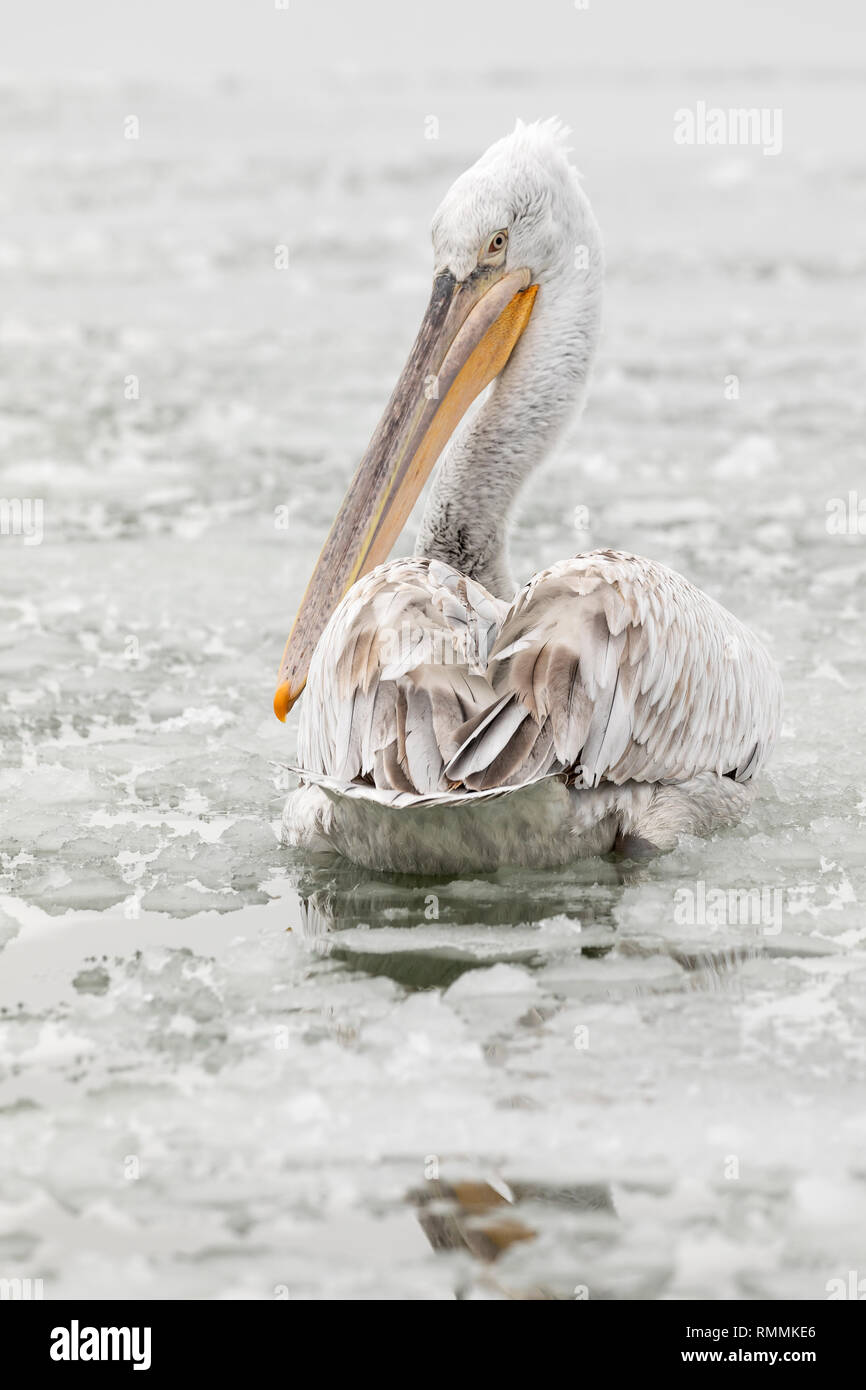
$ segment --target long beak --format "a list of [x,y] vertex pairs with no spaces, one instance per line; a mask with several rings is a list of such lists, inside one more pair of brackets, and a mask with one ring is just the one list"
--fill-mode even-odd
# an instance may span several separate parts
[[436,276],[432,295],[410,356],[330,531],[306,591],[284,651],[274,703],[276,716],[283,721],[304,688],[313,652],[330,617],[343,595],[358,579],[386,559],[440,453],[472,401],[503,368],[530,317],[537,289],[527,269],[506,273],[500,268],[479,268],[461,283],[448,271]]

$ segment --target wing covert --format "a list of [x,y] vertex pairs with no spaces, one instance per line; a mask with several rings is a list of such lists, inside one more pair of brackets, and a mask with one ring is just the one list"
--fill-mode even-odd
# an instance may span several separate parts
[[567,770],[579,786],[595,787],[601,783],[680,781],[707,770],[744,780],[753,777],[771,750],[781,717],[781,684],[775,665],[758,638],[724,608],[671,569],[624,552],[597,551],[562,562],[535,576],[518,594],[503,621],[489,660],[489,677],[496,699],[461,730],[461,748],[446,766],[447,777],[475,790],[491,786],[516,761],[508,776],[518,777],[529,768]]

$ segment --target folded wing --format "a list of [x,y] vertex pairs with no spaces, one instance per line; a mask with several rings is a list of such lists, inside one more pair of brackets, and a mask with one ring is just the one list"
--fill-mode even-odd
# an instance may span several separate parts
[[443,562],[408,558],[381,565],[353,587],[332,616],[314,656],[302,705],[297,754],[303,768],[348,783],[359,780],[384,790],[425,795],[452,789],[444,767],[459,747],[458,730],[496,699],[486,674],[487,657],[508,606]]
[[476,791],[550,770],[567,770],[577,786],[594,787],[602,783],[680,781],[706,770],[745,781],[755,774],[773,746],[781,715],[781,686],[774,663],[760,641],[731,614],[672,570],[624,552],[598,551],[560,563],[536,575],[517,596],[501,626],[487,666],[495,698],[486,709],[473,714],[458,733],[459,749],[446,765],[446,777]]

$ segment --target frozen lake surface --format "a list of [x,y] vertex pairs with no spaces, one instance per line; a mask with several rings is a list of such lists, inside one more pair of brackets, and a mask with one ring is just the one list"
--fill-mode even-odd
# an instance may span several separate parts
[[[865,496],[866,165],[862,147],[862,75],[729,81],[712,72],[626,77],[402,81],[343,72],[307,92],[226,83],[197,90],[98,84],[0,89],[0,360],[2,494],[42,502],[42,543],[1,536],[0,1276],[43,1278],[46,1297],[575,1298],[825,1298],[828,1280],[866,1273],[866,757],[863,738],[865,535],[828,531],[828,514]],[[276,839],[296,726],[280,727],[269,709],[281,647],[319,546],[411,342],[430,285],[429,218],[446,186],[514,117],[567,119],[610,258],[604,340],[588,411],[527,494],[512,548],[518,575],[590,546],[618,545],[675,566],[752,624],[776,653],[787,689],[784,735],[746,823],[645,866],[592,860],[558,872],[416,882],[293,858]],[[784,152],[675,146],[672,112],[703,98],[730,107],[757,103],[785,110]],[[760,921],[718,920],[705,908],[736,888],[763,905]],[[438,112],[439,140],[424,139],[428,111]],[[127,115],[139,117],[139,140],[123,139]]]

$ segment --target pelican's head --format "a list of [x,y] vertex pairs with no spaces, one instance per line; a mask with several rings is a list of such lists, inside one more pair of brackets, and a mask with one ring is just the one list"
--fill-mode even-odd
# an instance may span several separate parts
[[433,219],[434,279],[431,298],[408,360],[328,536],[308,586],[285,649],[273,708],[283,720],[304,688],[313,652],[333,611],[351,585],[387,558],[434,464],[473,399],[504,370],[533,313],[537,295],[555,298],[561,280],[577,273],[580,247],[598,248],[598,231],[563,144],[566,133],[554,120],[527,126],[519,121],[513,133],[493,145],[448,191]]
[[581,268],[581,248],[596,254],[600,249],[598,229],[577,172],[568,157],[568,131],[556,119],[527,125],[518,120],[514,132],[493,144],[451,187],[434,215],[432,231],[436,273],[450,271],[458,282],[472,275],[481,247],[489,262],[509,270],[528,266],[533,282],[541,286]]

